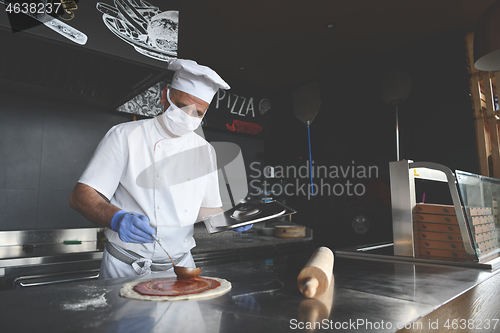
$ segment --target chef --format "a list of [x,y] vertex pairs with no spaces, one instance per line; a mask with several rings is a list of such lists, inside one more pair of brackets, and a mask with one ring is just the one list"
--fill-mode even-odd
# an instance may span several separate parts
[[[154,240],[153,235],[157,237],[173,259],[175,266],[196,267],[190,251],[196,245],[193,237],[194,223],[204,216],[222,212],[218,183],[216,160],[213,147],[194,131],[200,124],[217,89],[230,89],[229,85],[214,71],[191,60],[175,59],[169,63],[168,69],[175,72],[171,84],[162,93],[161,103],[165,111],[156,118],[119,124],[110,129],[100,143],[71,195],[70,206],[88,219],[107,228],[105,234],[108,240],[106,244],[101,265],[100,278],[112,278],[166,271],[172,269],[172,263],[165,252]],[[242,232],[252,226],[233,229]]]

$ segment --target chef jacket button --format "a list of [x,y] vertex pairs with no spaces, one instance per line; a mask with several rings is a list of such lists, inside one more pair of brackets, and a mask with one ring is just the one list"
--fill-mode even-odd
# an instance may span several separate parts
[[186,214],[188,211],[186,208],[185,210]]
[[189,178],[186,180],[190,181],[192,179]]
[[161,175],[159,174],[158,173],[157,178],[161,178]]
[[184,238],[184,242],[187,242],[189,240],[185,239]]
[[157,206],[157,210],[160,210],[160,206]]

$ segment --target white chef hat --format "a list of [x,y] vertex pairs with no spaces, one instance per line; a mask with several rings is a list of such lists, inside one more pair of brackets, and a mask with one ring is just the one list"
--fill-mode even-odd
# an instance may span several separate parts
[[217,92],[219,88],[227,90],[231,87],[214,71],[208,67],[197,64],[194,60],[174,59],[168,64],[168,69],[176,72],[175,73],[170,86],[175,89],[182,91],[199,98],[209,103]]

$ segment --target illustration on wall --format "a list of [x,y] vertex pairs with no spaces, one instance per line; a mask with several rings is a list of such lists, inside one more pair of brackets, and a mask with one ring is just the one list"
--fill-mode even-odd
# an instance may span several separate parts
[[99,1],[95,7],[102,13],[102,18],[107,28],[115,35],[127,43],[134,47],[135,50],[141,54],[162,61],[168,61],[177,56],[178,38],[179,12],[174,10],[162,11],[157,7],[143,0],[114,0],[114,6]]
[[139,115],[150,117],[153,117],[161,113],[163,110],[161,103],[161,97],[162,91],[167,85],[167,81],[161,81],[156,84],[152,86],[142,93],[136,96],[116,109],[119,111]]
[[231,130],[229,131],[244,133],[254,135],[262,131],[262,127],[257,124],[253,123],[245,122],[237,120],[233,120],[232,124],[226,124],[227,129]]
[[254,95],[240,94],[232,91],[219,90],[210,106],[214,111],[210,113],[211,126],[222,130],[251,135],[266,136],[266,125],[268,113],[272,108],[271,99],[258,97]]
[[[12,1],[0,0],[0,4],[6,5],[5,12],[7,13],[11,27],[14,32],[26,30],[41,24],[52,30],[71,41],[81,45],[86,45],[88,37],[84,33],[59,19],[70,21],[74,16],[74,12],[78,7],[75,1],[65,1],[55,2],[44,0],[33,0],[30,2]],[[35,22],[27,17],[37,20]],[[57,18],[52,16],[51,15],[57,16]]]

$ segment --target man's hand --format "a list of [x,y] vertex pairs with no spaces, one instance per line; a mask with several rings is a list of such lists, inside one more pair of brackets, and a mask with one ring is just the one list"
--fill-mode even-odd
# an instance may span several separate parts
[[252,228],[253,224],[249,224],[251,225],[248,225],[232,229],[233,231],[240,232],[246,231]]
[[120,210],[114,214],[111,220],[111,229],[118,233],[121,240],[128,243],[143,243],[154,242],[154,239],[151,235],[155,233],[153,229],[149,224],[149,220],[146,216],[125,211],[126,210]]
[[70,201],[70,206],[81,214],[87,219],[104,227],[110,228],[110,222],[114,214],[121,209],[109,203],[109,200],[103,195],[93,188],[83,183],[78,183],[71,194]]

